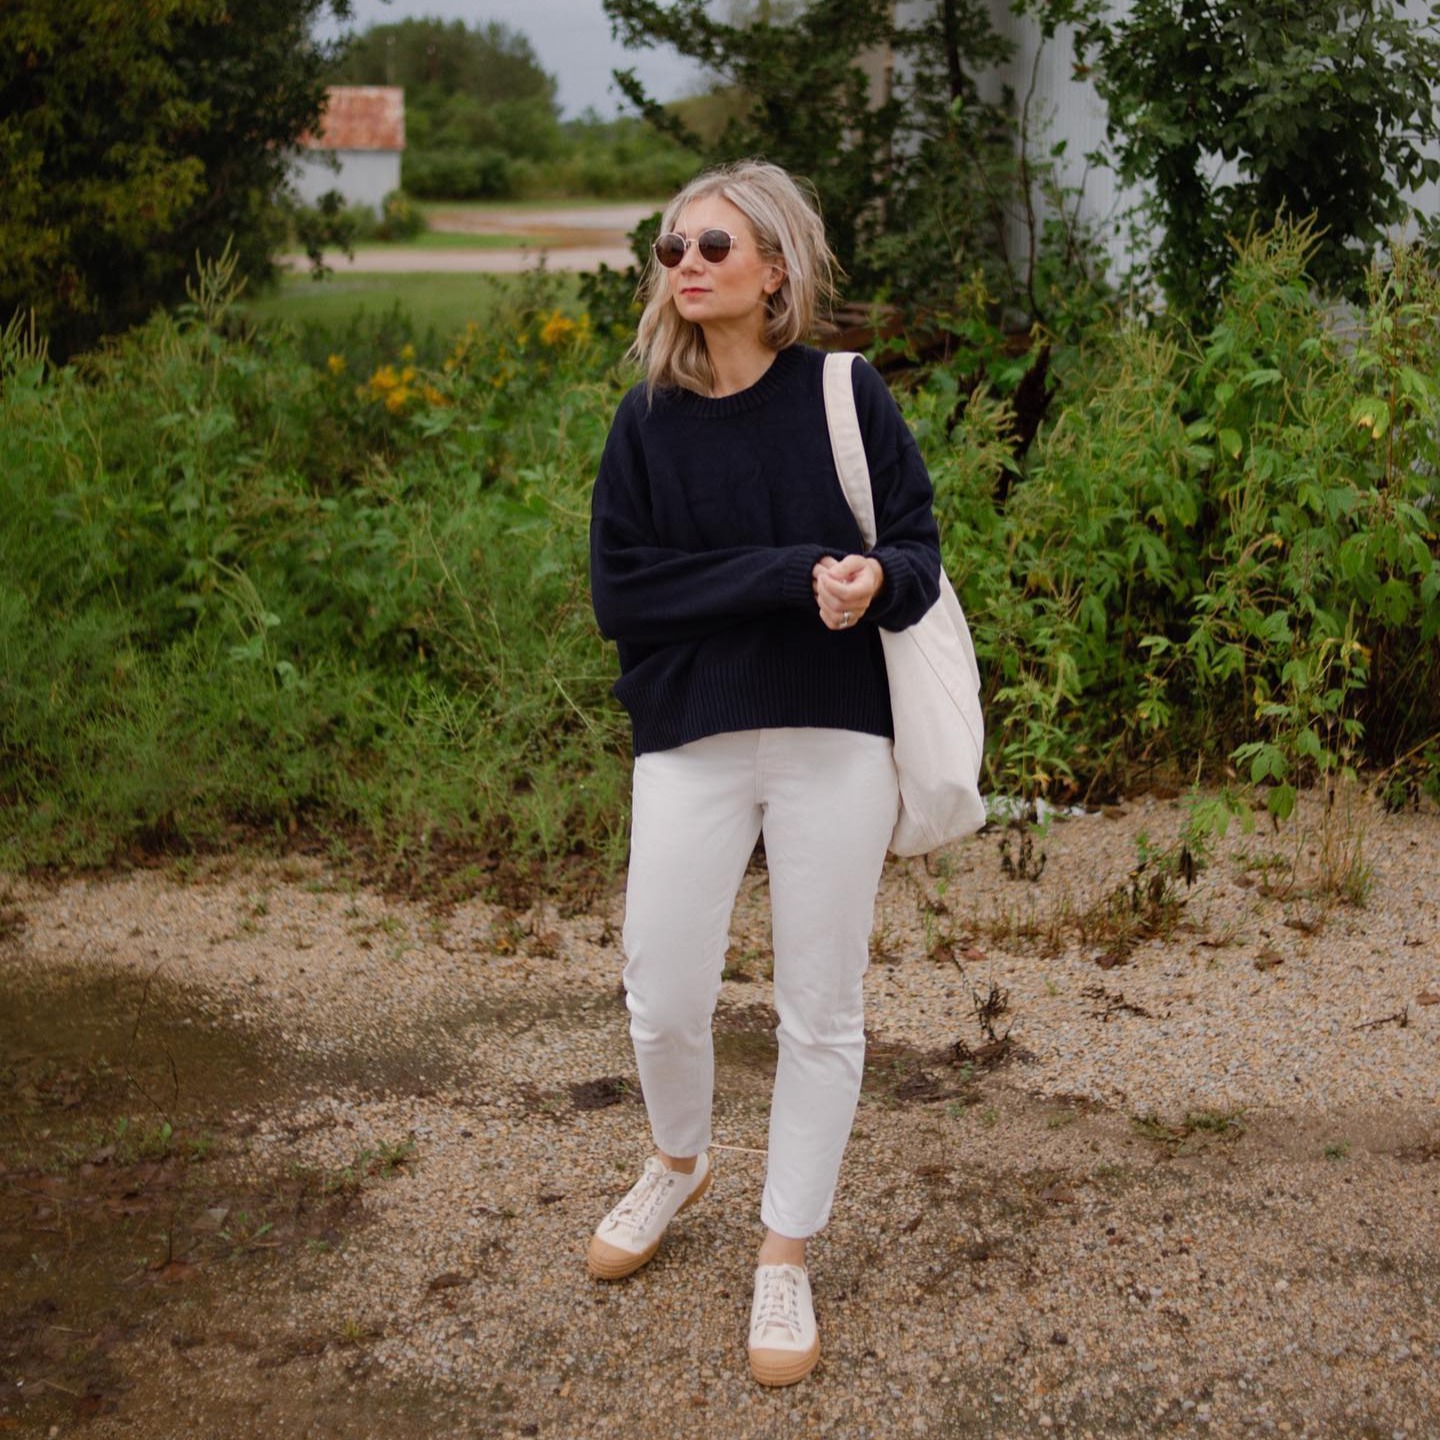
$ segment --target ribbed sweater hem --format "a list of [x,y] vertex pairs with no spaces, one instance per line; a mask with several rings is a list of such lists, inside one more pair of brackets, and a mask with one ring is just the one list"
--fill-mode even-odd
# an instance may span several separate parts
[[717,669],[689,675],[684,685],[662,683],[653,686],[628,684],[623,676],[614,690],[631,715],[634,755],[674,748],[714,734],[757,729],[809,727],[846,730],[894,738],[887,687],[857,686],[842,668],[818,673],[791,664],[782,666],[746,666],[739,670]]

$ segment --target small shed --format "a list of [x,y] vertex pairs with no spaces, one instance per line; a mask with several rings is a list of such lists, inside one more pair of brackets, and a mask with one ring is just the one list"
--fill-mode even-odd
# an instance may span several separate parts
[[[292,177],[295,190],[305,204],[314,204],[326,191],[339,190],[348,205],[365,205],[378,213],[385,196],[401,187],[401,160],[405,145],[404,88],[389,86],[328,86],[327,101],[318,134],[303,134]],[[327,155],[338,161],[338,171],[327,162]]]

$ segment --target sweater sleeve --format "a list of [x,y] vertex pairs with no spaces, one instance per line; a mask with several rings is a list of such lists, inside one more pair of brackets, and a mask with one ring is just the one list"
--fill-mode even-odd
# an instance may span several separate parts
[[813,605],[811,572],[824,551],[820,545],[742,546],[688,551],[660,544],[651,520],[644,454],[631,418],[631,401],[627,398],[618,412],[603,454],[593,494],[590,527],[590,572],[592,601],[599,629],[607,638],[646,646],[671,644],[704,637],[742,621],[782,609]]
[[881,375],[861,358],[851,366],[856,403],[870,470],[876,522],[876,543],[871,553],[884,569],[885,583],[865,619],[891,631],[903,630],[918,621],[938,599],[940,568],[939,532],[933,513],[933,489],[920,451]]

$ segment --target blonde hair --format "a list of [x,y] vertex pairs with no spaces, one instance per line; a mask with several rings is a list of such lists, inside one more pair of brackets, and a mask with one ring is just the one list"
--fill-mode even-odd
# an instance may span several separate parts
[[[746,160],[710,169],[697,176],[671,200],[662,215],[661,234],[674,230],[680,215],[692,201],[717,195],[732,203],[748,219],[762,257],[782,267],[785,276],[777,291],[768,297],[762,339],[767,346],[778,351],[811,335],[822,308],[833,301],[837,264],[827,242],[812,187],[803,186],[778,165],[756,160]],[[644,306],[630,354],[645,368],[648,392],[673,385],[708,395],[714,380],[702,328],[680,316],[671,299],[663,269],[652,254],[639,289]]]

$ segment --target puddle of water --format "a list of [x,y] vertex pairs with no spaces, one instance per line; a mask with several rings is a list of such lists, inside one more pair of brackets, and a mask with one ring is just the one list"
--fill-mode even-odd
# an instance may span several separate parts
[[[270,1067],[253,1040],[223,1022],[208,998],[156,977],[79,966],[38,975],[12,971],[5,978],[6,1003],[0,1009],[0,1159],[9,1169],[64,1160],[74,1146],[99,1148],[118,1138],[132,1148],[142,1135],[169,1123],[174,1130],[182,1113],[193,1125],[247,1097]],[[122,1125],[129,1135],[115,1136]]]
[[270,1177],[225,1164],[252,1127],[236,1118],[261,1089],[268,1101],[301,1088],[303,1076],[283,1068],[254,1037],[223,1022],[209,997],[155,977],[80,967],[35,974],[7,967],[0,1015],[0,1274],[6,1275],[0,1318],[0,1430],[54,1425],[115,1412],[134,1381],[116,1360],[117,1349],[184,1311],[186,1334],[205,1337],[207,1302],[255,1271],[307,1246],[339,1246],[360,1217],[359,1193],[369,1177],[300,1172]]

